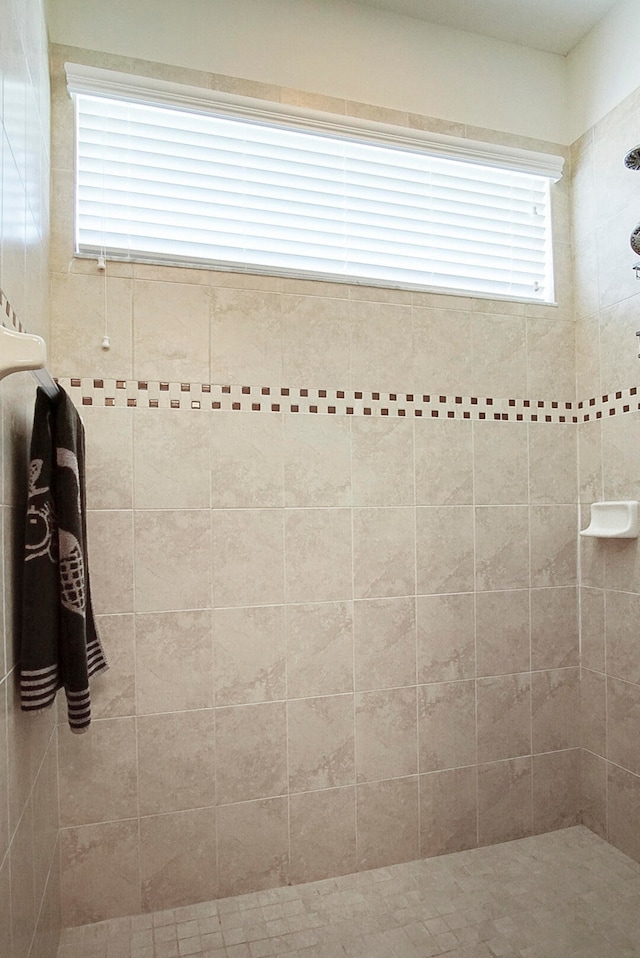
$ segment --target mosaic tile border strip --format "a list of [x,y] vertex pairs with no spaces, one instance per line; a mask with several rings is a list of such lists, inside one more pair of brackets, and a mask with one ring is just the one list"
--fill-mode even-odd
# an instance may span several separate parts
[[[640,385],[579,401],[539,400],[452,396],[434,394],[365,392],[356,390],[314,389],[300,387],[205,384],[161,381],[84,378],[68,377],[56,379],[78,406],[180,409],[251,412],[284,412],[294,414],[373,416],[397,418],[465,419],[475,421],[502,421],[567,424],[580,424],[640,410]],[[0,311],[5,313],[11,327],[21,332],[27,332],[0,288]]]
[[209,410],[231,412],[265,412],[349,416],[377,416],[393,418],[426,418],[575,424],[640,410],[639,386],[581,402],[453,396],[437,394],[388,393],[348,390],[186,383],[162,381],[77,378],[59,378],[59,382],[78,406]]
[[0,320],[4,326],[9,326],[19,332],[28,332],[19,320],[9,301],[7,299],[1,288],[0,290],[0,311],[4,312],[5,315],[9,321],[8,323]]

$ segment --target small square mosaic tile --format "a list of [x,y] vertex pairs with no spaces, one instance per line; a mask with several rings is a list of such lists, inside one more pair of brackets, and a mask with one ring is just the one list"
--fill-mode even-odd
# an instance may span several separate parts
[[269,958],[282,955],[291,958],[582,958],[626,958],[640,955],[640,866],[582,826],[527,839],[306,884],[276,889],[128,918],[119,918],[63,931],[57,958]]

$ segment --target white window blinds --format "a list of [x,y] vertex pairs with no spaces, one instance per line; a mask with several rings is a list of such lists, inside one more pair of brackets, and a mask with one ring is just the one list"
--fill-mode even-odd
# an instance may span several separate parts
[[553,300],[552,253],[549,199],[549,176],[439,155],[417,145],[373,142],[358,135],[302,128],[259,118],[180,108],[76,91],[77,133],[76,231],[78,252],[135,260],[168,262],[379,285],[404,286],[549,302]]

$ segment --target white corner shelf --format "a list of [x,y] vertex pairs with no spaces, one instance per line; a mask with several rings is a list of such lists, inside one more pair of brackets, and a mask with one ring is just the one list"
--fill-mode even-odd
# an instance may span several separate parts
[[639,527],[638,502],[634,500],[608,501],[592,503],[590,524],[587,529],[580,531],[581,536],[601,538],[622,538],[629,539],[638,537]]

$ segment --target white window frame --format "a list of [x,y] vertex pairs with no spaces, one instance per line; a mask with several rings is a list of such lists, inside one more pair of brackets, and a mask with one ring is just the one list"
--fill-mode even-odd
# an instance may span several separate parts
[[[65,66],[69,95],[86,94],[200,113],[223,115],[368,142],[449,159],[544,177],[549,187],[561,177],[564,162],[562,156],[485,143],[357,118],[348,117],[160,80],[68,63]],[[521,296],[443,286],[340,274],[328,274],[245,264],[218,263],[214,260],[194,260],[136,253],[135,257],[106,253],[112,258],[242,272],[292,276],[358,285],[416,289],[421,291],[554,305],[551,206],[548,197],[547,262],[543,295]],[[76,256],[95,256],[95,252],[84,252],[76,247]]]

